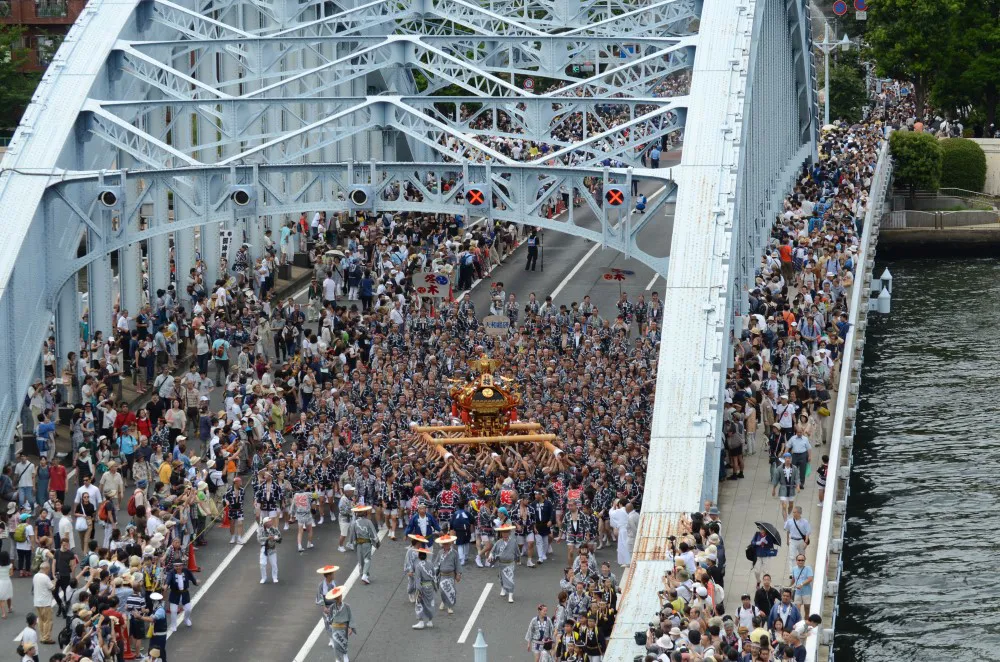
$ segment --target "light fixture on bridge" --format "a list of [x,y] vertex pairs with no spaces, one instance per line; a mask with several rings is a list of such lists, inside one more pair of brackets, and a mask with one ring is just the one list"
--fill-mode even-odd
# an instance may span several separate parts
[[237,207],[244,207],[253,204],[256,198],[256,192],[254,187],[246,185],[235,185],[230,187],[230,199]]
[[371,186],[365,185],[356,185],[349,190],[348,197],[348,201],[351,208],[356,210],[361,209],[373,209],[374,205],[374,197]]
[[99,192],[97,197],[99,202],[105,207],[112,208],[119,206],[119,204],[122,199],[121,189],[114,187],[104,187]]

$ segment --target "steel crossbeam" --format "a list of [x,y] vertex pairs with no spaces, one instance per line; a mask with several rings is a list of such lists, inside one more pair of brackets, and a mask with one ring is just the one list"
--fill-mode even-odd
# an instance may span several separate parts
[[191,39],[227,39],[250,38],[251,34],[177,4],[168,0],[155,0],[152,4],[152,14],[153,20],[175,30],[181,35],[185,35]]
[[580,27],[563,32],[563,36],[591,35],[596,36],[612,36],[626,34],[632,37],[642,37],[685,36],[692,33],[691,24],[698,16],[698,0],[664,0],[647,6],[635,7],[621,13],[615,13],[601,20],[589,21]]
[[[628,40],[628,51],[620,38],[555,36],[539,38],[509,37],[428,37],[416,35],[394,35],[386,37],[355,36],[351,37],[284,38],[279,45],[266,38],[241,39],[187,40],[164,42],[133,42],[129,47],[159,60],[188,57],[236,57],[246,64],[249,77],[261,80],[280,79],[263,90],[284,89],[302,82],[314,91],[316,84],[327,87],[347,80],[362,68],[413,67],[420,69],[432,83],[427,92],[435,91],[434,80],[439,79],[442,86],[454,84],[491,96],[524,95],[524,90],[509,82],[517,77],[534,76],[578,82],[566,89],[585,90],[584,96],[603,96],[638,92],[658,78],[690,66],[694,41],[690,38],[666,39],[637,38]],[[587,83],[569,73],[570,64],[593,64],[600,71]],[[320,62],[318,66],[303,67],[304,55],[315,56]],[[229,80],[219,83],[224,89],[238,81]]]
[[[499,138],[545,143],[558,149],[540,162],[575,154],[574,164],[593,164],[610,157],[636,166],[641,152],[635,148],[682,129],[685,98],[659,98],[602,100],[545,96],[526,97],[520,100],[471,97],[377,97],[284,99],[234,99],[211,103],[201,101],[89,102],[87,109],[95,114],[94,133],[133,154],[148,167],[167,167],[217,162],[236,162],[253,157],[255,161],[289,163],[303,160],[303,156],[364,130],[394,128],[419,138],[449,160],[508,160],[485,146],[479,140]],[[133,123],[170,127],[198,116],[217,122],[209,140],[194,145],[202,159],[197,160],[174,149],[160,139],[137,128]],[[371,104],[387,107],[364,120],[358,131],[334,133],[335,126]],[[259,145],[221,161],[212,158],[219,148],[237,142]],[[261,118],[270,112],[280,113],[281,123],[271,131],[261,131]],[[443,149],[448,137],[460,145],[460,149]],[[305,118],[321,111],[325,118],[311,123]],[[573,130],[572,141],[562,135]],[[113,122],[113,131],[105,126]]]

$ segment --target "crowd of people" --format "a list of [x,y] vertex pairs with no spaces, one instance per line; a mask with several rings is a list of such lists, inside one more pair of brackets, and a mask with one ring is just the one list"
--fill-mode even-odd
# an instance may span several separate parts
[[[44,344],[45,379],[32,386],[25,409],[38,435],[39,461],[22,456],[0,476],[0,495],[11,501],[0,529],[0,616],[5,617],[15,584],[6,577],[32,577],[37,634],[21,637],[24,656],[57,640],[66,655],[108,660],[167,656],[166,634],[191,620],[191,590],[198,584],[196,550],[213,524],[229,528],[231,545],[246,544],[245,523],[256,520],[262,582],[279,580],[276,547],[294,526],[298,552],[311,549],[314,526],[337,522],[342,550],[354,549],[366,583],[376,574],[371,557],[382,535],[408,537],[405,571],[418,629],[432,627],[435,611],[454,610],[462,570],[469,564],[496,568],[503,597],[515,601],[517,567],[563,562],[564,574],[551,605],[539,605],[524,638],[536,661],[592,659],[602,655],[615,622],[621,568],[629,567],[641,508],[663,307],[658,295],[620,298],[614,311],[600,311],[589,301],[556,303],[542,291],[521,302],[494,284],[493,311],[511,319],[508,336],[487,335],[471,298],[455,298],[517,246],[521,230],[442,215],[398,214],[314,214],[282,226],[279,239],[238,247],[225,276],[208,286],[200,262],[133,314],[116,305],[107,335],[81,322],[81,346],[68,353],[60,380],[52,337]],[[728,381],[723,425],[726,478],[742,480],[742,455],[766,446],[789,544],[796,543],[788,574],[774,584],[765,560],[774,553],[774,533],[762,529],[750,544],[759,588],[730,612],[724,605],[726,550],[718,509],[710,504],[692,519],[689,533],[673,541],[675,570],[663,578],[661,618],[647,632],[648,659],[740,660],[799,659],[811,591],[804,563],[809,531],[794,500],[822,443],[842,345],[850,323],[845,314],[867,194],[885,124],[905,123],[905,101],[893,97],[860,126],[840,126],[823,134],[820,162],[803,170],[773,231],[773,250],[763,257]],[[558,467],[533,461],[514,448],[460,468],[421,452],[409,427],[450,422],[447,383],[470,375],[469,361],[485,355],[502,358],[501,373],[514,379],[528,405],[519,415],[557,435],[570,462]],[[354,621],[331,572],[325,572],[317,594],[336,656],[346,661]],[[296,252],[309,252],[315,275],[305,302],[275,299],[275,273]],[[70,492],[66,466],[55,460],[56,407],[72,404],[70,463],[80,487]],[[452,296],[430,302],[415,295],[415,285],[425,273],[454,273]],[[120,398],[123,379],[151,394],[135,412]],[[616,563],[596,561],[595,551],[616,545]],[[55,618],[67,619],[56,637]]]
[[[649,626],[646,661],[681,659],[684,652],[694,660],[805,660],[807,634],[821,623],[820,616],[810,613],[813,573],[807,557],[812,529],[795,498],[812,471],[822,503],[828,460],[821,449],[829,440],[832,394],[837,386],[843,344],[852,323],[847,313],[850,290],[854,283],[860,235],[880,146],[888,131],[913,125],[913,110],[897,85],[886,85],[864,124],[840,124],[822,133],[819,163],[804,167],[773,228],[771,249],[762,258],[749,299],[749,316],[734,346],[734,365],[728,373],[723,428],[723,479],[742,480],[744,455],[762,449],[769,455],[771,489],[783,521],[782,531],[760,525],[744,551],[756,578],[756,590],[723,604],[724,556],[719,555],[722,528],[717,509],[707,503],[705,512],[696,514],[691,534],[675,547],[675,570],[664,576],[659,621]],[[779,544],[788,548],[788,568],[770,568],[767,561],[777,556]]]

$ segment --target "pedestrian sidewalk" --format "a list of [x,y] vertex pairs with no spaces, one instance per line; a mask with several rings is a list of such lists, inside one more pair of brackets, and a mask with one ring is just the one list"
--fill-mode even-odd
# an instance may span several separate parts
[[[766,442],[758,442],[755,454],[745,456],[745,479],[734,481],[724,480],[720,482],[719,503],[723,525],[723,537],[726,543],[727,561],[725,586],[727,606],[736,606],[742,593],[753,595],[756,589],[756,581],[751,564],[743,552],[756,532],[756,521],[770,522],[783,534],[778,555],[767,562],[766,571],[772,576],[772,584],[778,588],[790,585],[790,561],[779,500],[776,496],[771,496],[770,469]],[[802,507],[803,515],[812,528],[812,543],[806,549],[807,565],[815,569],[816,532],[821,518],[822,510],[818,497],[815,469],[820,466],[822,456],[828,453],[829,444],[813,444],[810,465],[812,469],[805,482],[805,488],[796,495],[795,505]],[[837,398],[836,393],[831,397],[830,409],[835,410]]]

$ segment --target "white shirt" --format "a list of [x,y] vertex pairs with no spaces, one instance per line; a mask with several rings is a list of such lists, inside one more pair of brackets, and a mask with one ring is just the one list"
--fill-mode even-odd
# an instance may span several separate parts
[[69,540],[71,549],[76,546],[75,537],[75,531],[72,520],[69,516],[61,516],[58,523],[58,531],[61,539]]
[[336,299],[337,284],[330,276],[323,280],[322,288],[323,286],[323,298],[328,301],[332,301]]
[[82,500],[82,496],[85,492],[90,495],[90,502],[96,507],[101,503],[101,494],[99,489],[92,484],[88,486],[84,485],[79,487],[75,495],[74,503],[79,504]]
[[32,539],[34,538],[35,532],[31,524],[26,524],[25,529],[25,542],[15,542],[15,549],[23,551],[30,551],[32,548]]
[[14,640],[23,644],[26,643],[33,643],[37,646],[39,640],[37,631],[30,627],[25,627],[17,636]]
[[51,607],[56,603],[53,595],[54,583],[51,578],[40,572],[33,575],[33,607]]
[[159,526],[163,525],[163,521],[155,516],[150,516],[147,521],[146,531],[147,535],[151,536],[155,534]]

